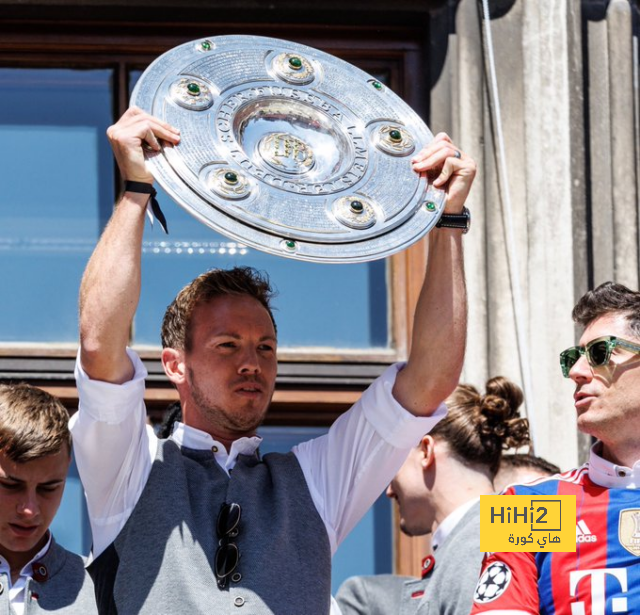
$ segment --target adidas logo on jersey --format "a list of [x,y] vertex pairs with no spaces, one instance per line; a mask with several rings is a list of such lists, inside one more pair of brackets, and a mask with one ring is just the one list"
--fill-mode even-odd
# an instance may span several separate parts
[[576,527],[576,541],[579,543],[592,543],[597,542],[597,536],[594,534],[592,534],[584,520],[578,520]]

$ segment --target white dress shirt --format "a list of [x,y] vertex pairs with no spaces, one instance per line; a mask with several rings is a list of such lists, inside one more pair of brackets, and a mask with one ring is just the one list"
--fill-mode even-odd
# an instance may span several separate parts
[[[443,403],[430,417],[414,417],[393,398],[392,390],[400,365],[393,365],[369,388],[349,411],[339,417],[326,435],[300,444],[293,449],[303,472],[313,501],[325,525],[333,554],[342,541],[386,487],[404,461],[410,450],[447,412]],[[118,385],[90,379],[77,361],[76,378],[79,395],[79,411],[71,419],[75,455],[87,497],[93,540],[92,557],[96,557],[112,543],[130,516],[140,497],[150,473],[157,449],[157,439],[151,427],[146,424],[146,409],[144,403],[144,383],[147,372],[136,353],[127,351],[136,372],[129,382]],[[228,472],[234,466],[237,455],[253,452],[260,444],[260,437],[244,437],[234,442],[229,452],[208,434],[185,425],[178,425],[171,437],[179,444],[191,448],[212,450],[219,465]]]

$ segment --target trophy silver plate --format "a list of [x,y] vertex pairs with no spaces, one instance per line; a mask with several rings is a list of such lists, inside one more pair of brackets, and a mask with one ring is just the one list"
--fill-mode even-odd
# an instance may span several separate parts
[[434,227],[444,208],[445,194],[411,169],[410,157],[434,138],[420,117],[384,84],[349,63],[308,46],[271,38],[235,35],[196,40],[179,46],[158,57],[141,76],[132,94],[131,103],[180,129],[182,139],[176,147],[165,145],[159,153],[149,153],[147,163],[158,182],[177,203],[209,227],[241,243],[272,254],[314,262],[363,262],[385,257],[410,246]]

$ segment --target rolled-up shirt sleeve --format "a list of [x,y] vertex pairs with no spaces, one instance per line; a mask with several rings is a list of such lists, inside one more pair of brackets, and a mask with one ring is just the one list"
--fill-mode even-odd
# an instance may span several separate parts
[[140,496],[148,478],[157,447],[157,441],[151,427],[147,425],[144,399],[145,379],[148,373],[136,353],[128,349],[127,353],[136,372],[130,381],[119,385],[91,379],[83,370],[78,356],[75,373],[79,397],[79,410],[70,420],[75,458],[86,495],[93,536],[93,557],[99,555],[116,537],[128,519]]
[[403,408],[395,399],[392,392],[397,373],[404,365],[398,363],[388,368],[363,394],[359,401],[336,421],[325,436],[300,444],[293,449],[301,466],[313,500],[326,526],[333,553],[387,486],[404,462],[411,448],[446,415],[446,406],[442,403],[430,417],[416,417]]

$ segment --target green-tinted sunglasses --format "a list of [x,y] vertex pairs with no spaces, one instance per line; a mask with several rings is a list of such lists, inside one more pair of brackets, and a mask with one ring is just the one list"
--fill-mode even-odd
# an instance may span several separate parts
[[590,366],[597,367],[606,365],[609,362],[612,350],[618,346],[635,353],[640,353],[640,345],[622,339],[614,336],[603,336],[593,340],[584,346],[575,346],[563,351],[560,355],[560,364],[564,378],[568,378],[571,369],[579,359],[581,355],[585,355]]

